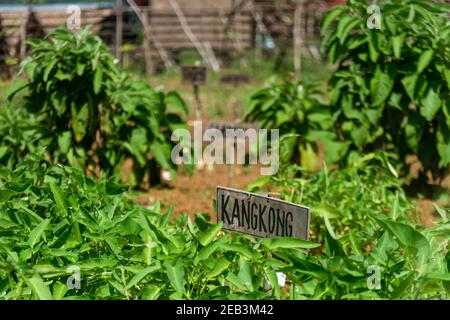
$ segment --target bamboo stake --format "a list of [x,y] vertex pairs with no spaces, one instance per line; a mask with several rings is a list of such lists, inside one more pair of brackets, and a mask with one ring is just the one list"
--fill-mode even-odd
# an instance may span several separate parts
[[116,5],[116,28],[115,49],[115,55],[121,65],[122,62],[122,54],[121,49],[123,42],[123,0],[117,0]]
[[295,9],[294,18],[293,36],[294,42],[293,46],[294,48],[294,61],[295,77],[296,81],[301,81],[302,63],[301,65],[302,53],[302,33],[301,22],[303,10],[303,6],[304,0],[297,0]]
[[148,26],[144,28],[144,40],[143,38],[144,50],[145,64],[147,76],[153,73],[153,64],[151,52],[150,40],[149,29],[148,12],[145,12],[143,15],[144,26]]
[[202,112],[202,108],[200,96],[200,91],[199,86],[198,84],[194,84],[193,86],[195,102],[196,104],[196,119],[197,121],[201,121],[202,119],[202,115],[201,117]]
[[141,23],[146,31],[143,35],[150,41],[152,41],[159,54],[165,65],[168,69],[176,66],[170,57],[168,53],[164,48],[160,42],[156,40],[152,34],[150,26],[148,25],[148,21],[142,11],[137,5],[134,0],[126,0],[132,9],[136,14]]
[[22,61],[25,59],[26,55],[26,48],[27,50],[26,42],[28,34],[28,24],[30,19],[31,13],[31,9],[28,9],[24,16],[24,18],[21,25],[20,32],[20,60]]
[[270,37],[270,33],[269,31],[264,24],[262,13],[260,11],[260,7],[254,2],[256,1],[252,1],[247,4],[250,6],[250,10],[253,17],[256,23],[260,36],[258,40],[257,47],[259,55],[262,56],[262,47],[263,45],[262,40],[262,36],[264,35],[268,37]]

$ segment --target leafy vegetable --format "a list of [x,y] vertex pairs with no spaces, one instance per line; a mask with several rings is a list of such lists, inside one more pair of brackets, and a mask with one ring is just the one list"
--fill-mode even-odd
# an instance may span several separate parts
[[320,92],[315,86],[298,83],[282,82],[284,83],[271,82],[268,86],[258,91],[253,95],[245,117],[246,120],[259,122],[263,128],[280,130],[280,155],[282,161],[300,164],[305,170],[314,170],[318,159],[318,148],[316,142],[321,141],[329,151],[326,160],[330,162],[336,162],[346,151],[346,145],[337,141],[336,137],[333,133],[332,120],[330,110],[319,102],[318,97]]
[[[381,30],[370,29],[366,26],[367,16],[367,1],[359,0],[349,0],[347,5],[335,7],[327,14],[322,27],[322,34],[326,35],[322,47],[337,68],[330,81],[332,110],[337,132],[341,141],[349,144],[349,148],[342,157],[349,163],[359,154],[378,150],[382,150],[392,155],[403,173],[408,173],[407,156],[416,155],[423,167],[420,177],[425,178],[428,171],[435,177],[444,177],[450,166],[450,63],[450,22],[448,18],[450,8],[448,4],[429,1],[388,0],[377,3],[381,13]],[[337,23],[337,28],[330,28]]]
[[[60,28],[46,35],[46,39],[29,41],[32,48],[30,55],[22,64],[22,70],[27,75],[28,83],[10,96],[11,100],[18,92],[25,91],[26,112],[20,112],[20,116],[26,118],[20,120],[3,115],[8,121],[0,126],[0,131],[8,131],[10,137],[0,138],[0,148],[14,148],[16,156],[33,152],[33,148],[46,148],[47,156],[55,163],[60,163],[72,166],[98,176],[101,170],[108,176],[119,175],[126,159],[132,160],[132,173],[128,183],[142,186],[145,181],[155,184],[160,182],[160,169],[175,171],[176,167],[172,162],[170,152],[173,144],[170,138],[173,130],[188,127],[181,117],[186,114],[187,109],[179,95],[174,92],[166,94],[158,90],[150,88],[146,83],[133,80],[119,69],[115,60],[104,43],[87,29],[83,29],[80,33],[73,33],[66,29]],[[14,140],[17,135],[13,135],[23,121],[26,125],[27,131],[19,134],[27,138],[20,144]],[[9,158],[10,166],[21,159]],[[31,135],[36,132],[40,133],[37,139]],[[0,150],[0,161],[5,157]],[[174,112],[169,111],[171,105]]]

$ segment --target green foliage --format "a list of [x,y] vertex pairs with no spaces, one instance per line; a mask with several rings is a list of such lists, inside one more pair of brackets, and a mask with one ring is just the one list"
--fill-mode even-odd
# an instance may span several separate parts
[[[450,290],[449,285],[448,252],[447,248],[449,224],[440,224],[435,228],[440,230],[438,234],[447,238],[442,242],[427,230],[420,230],[407,224],[403,224],[387,218],[386,220],[379,220],[380,229],[376,237],[372,239],[373,246],[368,247],[366,252],[361,253],[364,243],[361,239],[354,237],[352,241],[354,247],[350,249],[343,249],[341,239],[335,240],[328,233],[325,242],[325,255],[316,255],[306,258],[289,256],[292,260],[294,265],[290,277],[296,279],[291,291],[296,298],[305,299],[448,299]],[[379,284],[375,281],[377,274],[381,277]]]
[[[434,228],[425,230],[399,219],[410,204],[398,195],[397,216],[384,206],[380,194],[380,210],[375,210],[375,204],[369,204],[374,212],[367,215],[368,225],[377,225],[367,242],[359,237],[361,230],[336,237],[325,231],[322,245],[290,238],[280,238],[259,240],[239,234],[223,234],[220,225],[212,225],[204,216],[198,215],[194,224],[186,215],[172,223],[172,205],[164,215],[159,204],[146,209],[135,204],[123,193],[127,188],[105,180],[96,182],[75,168],[48,165],[45,161],[25,162],[14,170],[0,168],[0,293],[2,299],[284,299],[445,298],[449,291],[448,258],[449,224],[444,210],[439,208],[445,219]],[[381,290],[369,287],[369,267],[374,265],[381,269]],[[355,187],[335,180],[330,173],[330,179],[342,189],[340,196],[348,198],[356,193]],[[276,272],[286,273],[289,291],[279,288]],[[67,287],[75,277],[74,269],[80,272],[80,289]],[[391,188],[388,183],[386,187],[386,199],[393,200]],[[363,211],[364,204],[360,203],[359,211]],[[303,199],[315,199],[304,194]],[[311,180],[311,184],[321,183]]]
[[[284,199],[312,207],[311,242],[288,238],[260,239],[222,231],[222,224],[214,225],[204,216],[198,215],[194,222],[186,216],[172,220],[173,205],[163,213],[160,203],[146,209],[134,203],[126,192],[129,188],[107,177],[119,173],[125,159],[132,158],[134,163],[132,185],[140,184],[148,174],[159,175],[160,168],[175,170],[170,160],[171,132],[178,127],[186,127],[180,116],[187,108],[176,93],[165,94],[131,79],[120,71],[104,44],[85,29],[76,35],[60,28],[42,41],[32,41],[32,55],[22,64],[29,81],[20,91],[26,93],[26,108],[9,105],[0,110],[0,299],[362,299],[448,299],[450,291],[449,210],[434,206],[441,219],[430,229],[414,224],[414,206],[403,190],[396,169],[388,161],[386,155],[395,155],[402,163],[408,154],[417,154],[425,167],[435,175],[442,174],[450,162],[449,31],[448,19],[440,16],[448,7],[421,1],[382,1],[382,31],[365,28],[367,5],[365,1],[349,0],[349,6],[333,9],[324,20],[323,33],[335,20],[338,26],[327,35],[324,47],[338,68],[332,79],[332,110],[320,104],[316,88],[298,83],[272,83],[253,96],[246,120],[260,122],[263,128],[279,129],[282,137],[282,161],[299,164],[284,167],[277,176],[262,178],[251,187],[256,190],[262,187],[279,191]],[[327,162],[348,158],[348,167],[311,173],[317,162],[316,143],[319,139],[325,145]],[[80,289],[67,286],[76,269],[80,271]],[[284,272],[288,284],[284,291],[278,284],[277,272]],[[106,174],[99,182],[85,176],[100,169]],[[39,160],[29,161],[30,154]],[[356,158],[356,152],[367,154]]]
[[[221,231],[221,225],[212,225],[202,216],[198,216],[194,225],[188,217],[183,217],[174,223],[170,221],[173,210],[173,206],[163,215],[159,204],[147,209],[138,206],[121,193],[127,188],[109,181],[96,182],[75,168],[49,165],[45,162],[25,162],[13,171],[4,167],[0,170],[0,290],[3,299],[177,299],[248,298],[259,299],[275,297],[271,286],[263,286],[266,273],[272,274],[271,264],[284,265],[279,259],[269,259],[261,264],[262,259],[270,252],[294,252],[318,246],[312,243],[293,239],[256,241],[250,238],[224,235]],[[81,289],[68,289],[66,283],[74,267],[79,268],[81,275]]]
[[320,93],[315,86],[289,82],[277,83],[273,81],[266,87],[260,90],[253,95],[245,117],[246,121],[258,121],[263,128],[280,130],[281,143],[280,150],[282,162],[290,162],[297,163],[307,170],[314,170],[318,160],[317,140],[321,141],[330,152],[327,153],[327,161],[332,162],[337,161],[346,151],[345,145],[336,141],[336,137],[332,132],[332,121],[329,109],[320,103],[318,98]]
[[[312,208],[311,235],[313,240],[322,241],[326,230],[335,237],[348,235],[349,229],[356,236],[362,239],[371,239],[379,229],[378,222],[368,219],[369,215],[389,217],[400,222],[410,221],[409,215],[413,214],[415,208],[410,199],[405,194],[400,180],[395,176],[397,172],[392,172],[376,164],[385,161],[381,154],[369,154],[364,158],[348,167],[337,170],[329,170],[325,168],[314,174],[299,177],[300,167],[292,165],[284,166],[278,175],[269,179],[284,196],[286,200],[296,203],[305,204]],[[264,184],[268,180],[263,178],[260,182]],[[259,182],[255,182],[254,186],[258,188]]]
[[185,104],[175,92],[165,94],[149,87],[146,83],[132,80],[127,75],[120,71],[115,60],[104,43],[85,28],[78,35],[61,28],[47,35],[46,40],[34,40],[30,42],[32,49],[30,56],[23,62],[22,67],[30,82],[17,91],[27,90],[25,98],[27,111],[33,114],[37,114],[41,117],[42,137],[48,141],[46,145],[49,158],[56,163],[69,164],[74,167],[96,173],[100,168],[106,175],[119,174],[125,159],[133,159],[133,175],[130,182],[134,185],[142,184],[146,174],[150,174],[152,181],[159,181],[159,168],[175,171],[175,167],[169,159],[172,146],[171,133],[174,129],[187,126],[179,116],[188,112]]
[[[323,46],[333,64],[337,64],[337,69],[329,82],[332,88],[331,101],[337,131],[341,140],[352,143],[346,157],[350,160],[358,153],[376,150],[382,150],[392,153],[406,172],[405,160],[408,155],[417,155],[424,168],[424,173],[429,171],[436,177],[442,177],[450,164],[450,22],[448,18],[450,8],[449,4],[438,4],[432,1],[423,1],[389,0],[377,2],[381,12],[381,30],[369,29],[365,24],[370,17],[367,13],[368,1],[352,0],[345,6],[339,6],[330,11],[323,22],[322,33],[326,35]],[[335,27],[331,27],[335,21]]]
[[[311,237],[314,242],[324,243],[322,249],[309,256],[287,254],[288,259],[293,263],[287,278],[294,279],[290,297],[308,299],[447,299],[450,291],[449,274],[449,257],[448,246],[450,239],[450,224],[445,210],[438,207],[443,219],[432,228],[426,228],[415,225],[411,217],[414,207],[401,188],[401,184],[391,171],[373,163],[370,159],[382,157],[371,155],[350,167],[331,171],[325,169],[320,172],[297,179],[299,167],[291,166],[284,168],[278,176],[254,182],[253,189],[264,187],[279,191],[286,200],[311,207]],[[380,278],[379,288],[373,281],[375,272],[379,272]],[[375,285],[369,290],[369,284]]]
[[41,150],[40,147],[46,142],[43,140],[41,126],[38,124],[43,120],[42,116],[29,115],[24,109],[18,108],[14,108],[10,106],[0,106],[0,165],[12,167],[23,160],[28,154],[35,154]]

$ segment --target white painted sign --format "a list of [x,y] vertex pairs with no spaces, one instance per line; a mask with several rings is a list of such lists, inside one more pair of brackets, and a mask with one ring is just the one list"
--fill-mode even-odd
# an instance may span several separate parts
[[258,237],[291,237],[305,240],[309,240],[310,208],[274,198],[229,188],[221,187],[217,187],[217,222],[222,221],[224,225],[224,229],[228,230],[252,235]]

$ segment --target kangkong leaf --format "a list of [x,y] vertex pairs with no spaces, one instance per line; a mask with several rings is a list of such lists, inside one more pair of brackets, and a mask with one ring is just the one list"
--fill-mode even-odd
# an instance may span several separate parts
[[63,153],[68,153],[70,149],[72,142],[72,136],[70,131],[64,131],[58,138],[58,143],[59,147]]
[[62,300],[69,289],[67,285],[68,284],[64,284],[58,281],[58,282],[55,283],[53,287],[53,299],[56,300]]
[[425,97],[422,98],[420,108],[420,113],[424,116],[427,121],[432,121],[435,117],[437,113],[440,109],[442,104],[442,102],[437,91],[436,92],[434,87],[430,87],[427,92],[425,96]]
[[415,94],[416,86],[417,82],[419,78],[417,74],[411,74],[413,75],[409,75],[403,78],[401,81],[405,90],[409,97],[412,101],[415,101],[416,93]]
[[400,243],[406,247],[414,248],[418,250],[421,255],[419,256],[421,263],[425,263],[425,259],[430,252],[430,246],[426,238],[420,233],[410,226],[403,223],[396,222],[383,218],[374,218],[380,225],[384,227],[394,236],[400,241]]
[[400,58],[402,49],[406,35],[407,34],[403,33],[395,37],[394,35],[392,38],[392,43],[394,55],[396,58]]
[[35,246],[41,239],[45,234],[45,232],[47,229],[49,225],[49,220],[44,220],[39,224],[31,231],[29,236],[28,243],[32,249],[33,248],[36,247]]
[[155,300],[159,297],[161,290],[162,289],[156,286],[150,285],[145,290],[142,297],[143,300]]
[[53,195],[53,198],[55,202],[57,210],[61,216],[67,216],[68,214],[68,209],[67,200],[62,190],[54,183],[50,183],[50,188]]
[[214,265],[213,269],[205,276],[208,278],[215,278],[221,274],[228,268],[231,263],[224,257],[220,257]]
[[363,21],[359,19],[354,19],[356,18],[348,16],[344,16],[339,22],[337,28],[337,34],[339,41],[341,45],[344,44],[347,38],[350,31],[351,31]]
[[177,92],[171,91],[165,97],[165,103],[169,106],[170,106],[174,107],[176,111],[180,112],[182,114],[187,115],[189,114],[189,110],[186,104],[181,97]]
[[207,230],[202,234],[198,236],[199,242],[204,246],[206,246],[211,243],[211,242],[217,235],[222,229],[223,225],[223,224],[222,220],[219,224],[213,226]]
[[170,263],[172,262],[166,261],[163,263],[168,278],[172,286],[175,290],[179,299],[183,298],[184,291],[186,281],[185,280],[185,273],[182,260],[181,258],[177,260],[175,264]]
[[155,266],[147,267],[143,269],[137,273],[133,277],[128,283],[126,287],[126,289],[130,289],[131,288],[140,282],[149,274],[160,268],[159,264]]
[[97,66],[95,73],[94,80],[93,85],[94,83],[94,85],[93,89],[95,94],[99,94],[101,89],[103,77],[103,70],[101,66]]
[[53,300],[53,297],[51,293],[49,288],[45,284],[40,276],[36,274],[32,277],[26,280],[27,285],[29,286],[32,291],[39,300]]
[[423,72],[428,66],[432,60],[434,53],[435,52],[431,49],[426,51],[425,51],[421,54],[418,62],[417,71],[419,74]]
[[345,7],[340,6],[334,8],[327,13],[322,22],[321,29],[321,35],[324,35],[328,28],[331,24],[334,21],[345,11]]
[[311,249],[319,247],[321,245],[315,243],[303,240],[292,238],[276,238],[272,239],[264,239],[262,243],[266,248],[270,250],[283,249]]
[[385,71],[379,66],[377,66],[374,76],[370,82],[371,96],[372,106],[376,107],[382,105],[387,99],[390,95],[392,91],[394,85],[395,71],[391,66]]
[[74,135],[74,137],[77,142],[81,142],[87,134],[89,118],[89,105],[85,104],[78,109],[78,108],[75,104],[71,106],[72,119],[73,117],[72,127]]

